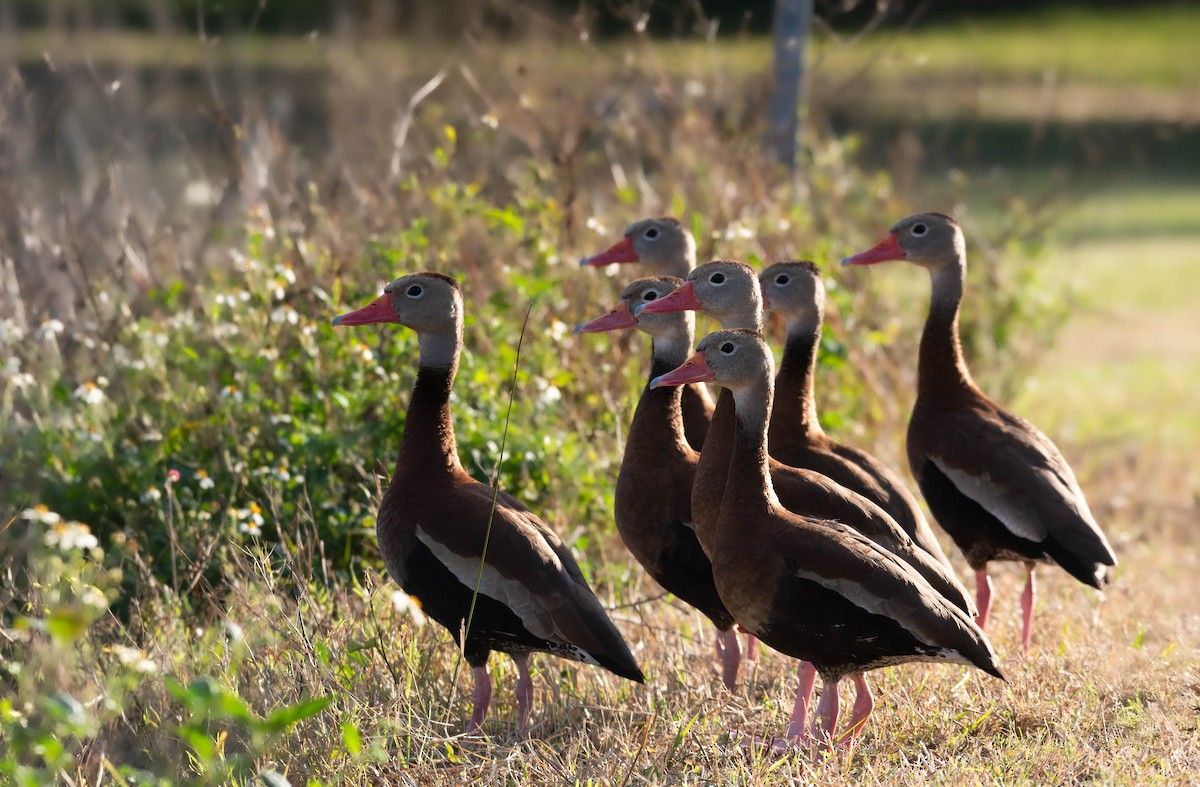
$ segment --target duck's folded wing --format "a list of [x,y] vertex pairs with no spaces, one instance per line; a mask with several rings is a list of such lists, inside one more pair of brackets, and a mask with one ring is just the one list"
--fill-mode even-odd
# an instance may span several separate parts
[[1016,536],[1038,544],[1054,543],[1083,559],[1108,566],[1117,562],[1089,507],[1069,465],[1052,442],[1033,425],[991,403],[937,418],[935,429],[927,430],[921,447],[929,460],[965,495],[983,507]]

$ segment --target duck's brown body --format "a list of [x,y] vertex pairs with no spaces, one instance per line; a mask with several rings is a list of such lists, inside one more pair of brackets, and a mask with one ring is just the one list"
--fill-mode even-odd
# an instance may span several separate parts
[[[647,385],[640,397],[629,431],[614,494],[615,520],[619,534],[634,557],[662,587],[707,616],[718,630],[717,644],[725,686],[734,689],[741,656],[736,634],[731,631],[735,620],[722,603],[712,577],[711,563],[699,543],[692,525],[691,496],[698,456],[685,439],[681,402],[690,387],[657,389]],[[629,304],[654,300],[671,291],[681,280],[668,275],[635,280],[624,289],[620,303],[605,315],[578,326],[576,333],[590,333],[636,327],[653,338],[650,380],[678,366],[693,343],[692,315],[686,312],[635,318]]]
[[[782,506],[774,491],[767,452],[766,430],[772,395],[770,351],[758,333],[744,330],[725,330],[705,337],[692,360],[656,382],[666,384],[712,378],[726,386],[736,405],[736,423],[725,488],[713,542],[713,573],[720,596],[739,623],[769,646],[812,664],[827,682],[819,716],[826,735],[833,736],[837,719],[837,682],[847,674],[912,661],[943,661],[975,665],[992,675],[1002,677],[985,636],[969,617],[897,556],[845,525],[793,513]],[[810,682],[803,667],[788,738],[793,741],[804,737]],[[855,676],[860,690],[848,734],[857,735],[872,710],[870,692],[860,674]]]
[[461,350],[464,303],[455,280],[435,272],[403,276],[388,285],[383,296],[365,307],[334,319],[335,326],[397,321],[417,331],[421,358],[394,473],[382,500],[376,526],[380,552],[391,577],[423,606],[424,613],[451,632],[474,669],[476,685],[471,726],[478,729],[486,715],[492,688],[485,664],[492,649],[512,655],[518,667],[517,698],[523,728],[532,706],[532,687],[527,664],[528,653],[542,651],[602,667],[639,683],[644,679],[629,648],[596,599],[565,544],[518,500],[472,479],[461,466],[457,452],[449,401]]
[[[622,539],[637,560],[663,588],[699,610],[721,631],[729,631],[735,620],[722,602],[713,582],[711,564],[699,543],[692,523],[691,496],[698,456],[683,439],[678,389],[647,389],[640,399],[631,425],[615,490],[615,520]],[[651,369],[650,380],[673,369],[677,364],[656,357]]]
[[[377,521],[379,548],[389,573],[408,594],[418,599],[426,615],[445,626],[459,642],[466,621],[470,621],[462,648],[469,665],[483,666],[491,650],[514,654],[542,651],[604,667],[623,677],[639,681],[644,679],[625,643],[596,600],[567,548],[558,537],[515,498],[474,481],[458,462],[448,400],[455,370],[422,368],[418,372],[395,472],[383,499]],[[477,575],[480,592],[471,606]]]
[[965,239],[956,221],[942,214],[929,213],[913,215],[896,223],[878,246],[846,259],[843,264],[867,264],[904,259],[928,269],[931,277],[931,301],[919,349],[918,394],[909,426],[907,448],[911,469],[934,515],[976,571],[979,624],[986,624],[991,602],[991,585],[986,563],[995,560],[1019,560],[1029,567],[1023,598],[1023,647],[1029,648],[1035,592],[1033,563],[1053,561],[1084,583],[1099,588],[1117,559],[1090,511],[1073,472],[1053,443],[1030,423],[1010,413],[982,393],[971,378],[960,346],[958,322],[966,269]]

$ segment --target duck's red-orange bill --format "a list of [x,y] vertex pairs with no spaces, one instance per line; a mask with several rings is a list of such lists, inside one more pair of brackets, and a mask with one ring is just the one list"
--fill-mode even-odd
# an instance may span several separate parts
[[637,319],[631,312],[628,299],[622,299],[617,306],[605,315],[575,326],[574,333],[583,333],[602,332],[636,327],[638,323]]
[[662,298],[639,305],[636,310],[637,315],[645,314],[666,313],[690,310],[698,310],[702,308],[702,303],[696,295],[693,281],[687,281]]
[[679,367],[672,371],[654,378],[651,382],[650,387],[655,388],[671,385],[680,385],[697,382],[706,382],[715,379],[715,374],[709,367],[703,352],[697,352]]
[[335,317],[332,322],[333,326],[346,325],[360,325],[373,323],[394,322],[398,320],[398,316],[393,306],[391,294],[385,293],[364,307]]
[[843,266],[854,265],[866,265],[895,260],[902,260],[906,258],[905,252],[900,248],[896,233],[890,233],[885,239],[870,249],[845,258],[841,261]]
[[605,251],[595,255],[581,259],[580,265],[602,266],[612,263],[621,263],[640,262],[640,257],[634,248],[631,237],[625,237]]

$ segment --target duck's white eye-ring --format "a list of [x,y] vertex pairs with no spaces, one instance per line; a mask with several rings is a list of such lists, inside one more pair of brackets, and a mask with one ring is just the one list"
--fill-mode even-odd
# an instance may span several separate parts
[[654,227],[649,227],[651,228],[646,229],[643,235],[647,240],[654,240],[658,238],[660,233],[658,229]]
[[775,284],[779,286],[786,286],[790,281],[789,275],[785,274],[779,274],[775,280]]
[[419,298],[423,296],[424,292],[423,288],[419,285],[414,284],[406,290],[406,295],[411,298]]
[[720,346],[719,350],[722,354],[727,355],[731,355],[735,353],[737,348],[735,344],[727,341]]
[[726,281],[726,275],[720,272],[715,272],[710,276],[709,281],[710,283],[717,286],[722,286]]
[[911,229],[911,234],[916,237],[920,237],[925,235],[927,233],[928,229],[926,225],[922,223],[919,223],[914,225]]

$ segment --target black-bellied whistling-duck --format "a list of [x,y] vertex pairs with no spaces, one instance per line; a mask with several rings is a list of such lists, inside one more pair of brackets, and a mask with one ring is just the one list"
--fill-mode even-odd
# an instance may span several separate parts
[[492,685],[485,665],[492,649],[511,655],[520,673],[516,688],[520,727],[525,728],[532,708],[533,690],[528,667],[528,654],[541,651],[602,667],[638,683],[645,680],[630,650],[592,592],[566,545],[543,522],[512,496],[477,482],[460,466],[449,402],[461,350],[464,309],[461,291],[453,278],[427,271],[403,276],[390,283],[379,298],[362,308],[333,319],[334,326],[396,321],[417,331],[420,351],[419,368],[407,414],[395,470],[381,503],[376,526],[379,549],[388,572],[407,593],[419,600],[425,613],[449,630],[458,642],[465,628],[464,655],[476,677],[471,727],[478,730],[487,714]]
[[810,260],[778,262],[764,269],[759,276],[766,311],[780,315],[786,323],[786,343],[775,384],[775,400],[769,428],[769,453],[786,464],[813,470],[862,495],[884,509],[920,547],[946,565],[950,565],[914,496],[892,470],[866,452],[833,440],[823,431],[818,417],[814,382],[825,304],[825,290],[818,267]]
[[[657,276],[673,276],[683,279],[696,265],[696,245],[693,235],[674,217],[644,219],[626,227],[623,238],[604,252],[580,259],[580,266],[601,266],[617,263],[638,263]],[[690,445],[698,451],[702,448],[715,405],[705,385],[693,385],[684,387],[682,405],[685,434]]]
[[[651,389],[648,384],[639,400],[629,431],[613,498],[616,526],[630,552],[662,587],[707,616],[718,630],[717,650],[722,662],[722,678],[726,687],[733,691],[741,658],[733,618],[720,599],[712,579],[711,564],[699,544],[691,524],[691,495],[698,455],[685,441],[681,410],[681,387]],[[600,332],[636,327],[653,337],[650,380],[679,366],[689,354],[693,339],[693,316],[688,312],[634,317],[629,304],[649,302],[674,290],[683,280],[670,276],[643,278],[629,284],[622,293],[618,305],[607,314],[578,326],[575,332]]]
[[[818,709],[821,734],[835,739],[838,710],[837,682],[852,673],[859,691],[845,737],[860,733],[874,705],[862,671],[913,661],[939,661],[971,665],[1003,679],[988,641],[969,616],[932,587],[905,562],[847,526],[796,514],[786,509],[775,494],[767,454],[767,425],[771,408],[773,365],[770,350],[760,334],[747,330],[721,330],[701,340],[696,353],[679,368],[653,381],[654,386],[712,380],[731,390],[736,410],[733,448],[713,546],[713,572],[719,594],[740,624],[774,649],[810,663],[825,681]],[[787,735],[789,744],[805,738],[808,699],[814,675],[802,667],[800,685]]]
[[1117,559],[1089,509],[1074,474],[1054,444],[1032,424],[1012,414],[983,394],[973,381],[965,363],[957,329],[966,269],[965,238],[956,220],[939,213],[911,215],[892,226],[887,237],[871,249],[844,259],[843,265],[864,265],[905,259],[929,270],[932,284],[930,307],[919,348],[917,398],[908,428],[907,449],[910,466],[935,518],[960,548],[976,573],[979,626],[985,626],[990,611],[992,587],[986,564],[994,560],[1019,560],[1027,565],[1027,579],[1022,598],[1022,647],[1027,650],[1030,642],[1035,589],[1034,563],[1055,562],[1080,581],[1099,589]]
[[[787,509],[809,516],[843,522],[890,550],[921,573],[936,589],[964,610],[972,609],[970,597],[949,568],[917,545],[885,511],[864,497],[836,483],[816,471],[788,466],[771,458],[770,467],[776,492]],[[763,324],[762,299],[759,281],[750,266],[737,261],[714,261],[696,268],[679,288],[662,298],[635,306],[635,313],[641,315],[689,309],[699,310],[718,320],[725,328],[741,328],[760,332]],[[734,411],[732,394],[726,388],[719,397],[705,447],[701,453],[692,494],[693,523],[700,542],[710,556],[733,443]]]

